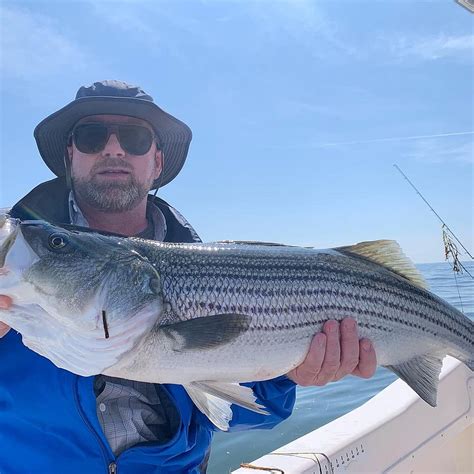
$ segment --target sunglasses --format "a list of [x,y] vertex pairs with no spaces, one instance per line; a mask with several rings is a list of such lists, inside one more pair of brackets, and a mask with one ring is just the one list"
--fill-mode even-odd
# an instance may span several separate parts
[[134,124],[92,123],[86,123],[77,125],[72,131],[70,137],[70,142],[73,141],[76,147],[80,152],[88,154],[94,154],[102,151],[105,147],[109,139],[111,134],[115,134],[119,142],[122,149],[126,152],[133,155],[144,155],[149,151],[154,141],[161,150],[157,136],[149,128],[139,125]]

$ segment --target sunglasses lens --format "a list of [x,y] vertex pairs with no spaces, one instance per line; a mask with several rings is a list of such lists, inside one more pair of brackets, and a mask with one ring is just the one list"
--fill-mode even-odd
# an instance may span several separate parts
[[124,150],[133,155],[144,155],[149,151],[154,139],[152,132],[148,128],[138,125],[120,125],[118,128],[120,144]]
[[117,134],[121,147],[128,153],[135,155],[144,155],[149,151],[154,139],[153,133],[147,128],[139,125],[127,124],[115,126],[108,126],[107,124],[93,123],[78,125],[73,132],[73,137],[75,145],[80,152],[90,154],[94,154],[104,150],[111,132]]
[[106,126],[99,124],[84,124],[76,127],[73,132],[74,143],[80,152],[90,154],[99,152],[104,148],[108,137],[108,131]]

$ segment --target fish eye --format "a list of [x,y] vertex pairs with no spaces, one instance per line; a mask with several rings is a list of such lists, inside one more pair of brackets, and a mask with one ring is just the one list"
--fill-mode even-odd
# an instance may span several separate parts
[[49,236],[48,242],[50,247],[55,250],[60,249],[66,246],[68,242],[68,237],[66,234],[58,233],[54,233]]
[[149,282],[149,287],[153,294],[160,294],[161,290],[160,280],[157,278],[151,278]]

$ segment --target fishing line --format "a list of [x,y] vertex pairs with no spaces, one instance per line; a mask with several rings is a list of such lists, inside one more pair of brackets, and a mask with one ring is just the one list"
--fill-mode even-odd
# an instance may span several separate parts
[[453,272],[456,284],[456,286],[460,303],[461,309],[462,312],[464,313],[463,303],[462,300],[459,288],[459,286],[457,278],[456,272]]
[[449,260],[449,255],[451,255],[453,259],[453,272],[460,272],[460,268],[466,273],[473,279],[474,279],[473,275],[469,272],[459,259],[459,252],[456,246],[449,236],[448,231],[471,259],[474,259],[473,255],[471,254],[454,233],[421,193],[397,164],[393,165],[410,185],[422,199],[443,225],[443,240],[445,247],[445,256],[446,260]]
[[445,252],[445,259],[449,261],[449,256],[451,255],[453,259],[453,272],[458,273],[463,269],[469,276],[473,277],[468,270],[464,267],[459,259],[459,255],[460,253],[455,243],[454,243],[446,230],[445,226],[443,224],[442,230],[442,234]]
[[282,474],[286,474],[285,473],[282,469],[272,467],[268,467],[258,466],[253,464],[247,463],[241,463],[240,466],[242,468],[271,472],[277,472]]
[[[334,470],[333,463],[330,459],[325,453],[315,452],[272,452],[271,455],[274,456],[280,456],[299,457],[304,459],[308,459],[318,464],[320,474],[323,472],[322,469],[323,467],[319,459],[319,455],[323,457],[327,463],[325,467],[325,471],[327,474],[329,466],[329,474],[334,474]],[[253,464],[245,463],[241,463],[239,467],[246,468],[267,471],[276,471],[280,472],[284,474],[284,471],[278,468],[273,467],[269,467],[257,466]],[[346,451],[346,455],[349,456],[347,452]],[[354,458],[354,455],[351,457]],[[306,457],[309,455],[310,457]]]
[[471,254],[457,237],[454,233],[445,222],[438,214],[429,203],[421,193],[410,180],[406,175],[399,167],[397,164],[392,165],[399,171],[406,180],[423,200],[437,217],[440,221],[453,236],[455,239],[472,259],[474,258]]

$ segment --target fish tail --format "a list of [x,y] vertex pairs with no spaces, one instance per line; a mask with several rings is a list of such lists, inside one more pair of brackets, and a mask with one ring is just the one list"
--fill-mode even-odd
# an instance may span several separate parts
[[433,407],[437,406],[437,396],[439,375],[441,371],[442,361],[444,354],[439,353],[435,354],[424,354],[413,358],[397,365],[387,365],[385,367],[392,371],[408,384],[423,400]]

